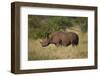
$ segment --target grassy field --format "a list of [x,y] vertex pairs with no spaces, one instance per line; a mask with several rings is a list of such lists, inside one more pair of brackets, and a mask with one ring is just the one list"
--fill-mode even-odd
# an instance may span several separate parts
[[88,53],[87,46],[88,48],[87,43],[87,33],[84,33],[80,32],[80,30],[73,28],[70,29],[66,31],[76,32],[79,36],[79,45],[75,47],[71,47],[73,46],[71,45],[67,47],[61,46],[57,47],[53,44],[50,44],[50,45],[46,47],[42,47],[40,43],[41,39],[34,40],[34,39],[29,38],[28,41],[28,60],[46,60],[61,59],[72,59],[87,58],[88,57]]

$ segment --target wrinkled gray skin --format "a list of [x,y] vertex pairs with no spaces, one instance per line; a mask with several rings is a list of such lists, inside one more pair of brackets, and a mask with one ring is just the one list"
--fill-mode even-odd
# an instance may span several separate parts
[[77,34],[73,32],[55,32],[53,33],[52,33],[48,36],[50,37],[48,37],[44,39],[43,39],[41,43],[42,47],[45,47],[49,45],[50,44],[55,44],[57,46],[61,45],[64,46],[68,46],[72,44],[72,46],[74,46],[78,45],[79,41],[79,38]]

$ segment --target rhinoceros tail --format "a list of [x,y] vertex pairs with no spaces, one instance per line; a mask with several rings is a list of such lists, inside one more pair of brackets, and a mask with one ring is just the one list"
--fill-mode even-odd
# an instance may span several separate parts
[[72,44],[73,46],[77,46],[79,43],[79,38],[77,34],[75,38],[74,39],[73,41],[72,39]]

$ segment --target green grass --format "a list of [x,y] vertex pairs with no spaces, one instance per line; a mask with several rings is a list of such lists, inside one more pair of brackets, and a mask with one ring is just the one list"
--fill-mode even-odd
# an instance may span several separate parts
[[72,30],[74,29],[72,28],[69,30],[68,31],[76,32],[79,36],[79,45],[75,47],[71,47],[73,46],[71,45],[67,47],[63,46],[56,47],[54,44],[50,44],[50,45],[46,47],[42,47],[40,43],[41,39],[34,40],[34,39],[29,38],[28,41],[28,60],[46,60],[61,59],[72,59],[87,58],[88,57],[88,53],[87,46],[88,48],[87,43],[87,33],[81,33],[80,30],[76,29]]

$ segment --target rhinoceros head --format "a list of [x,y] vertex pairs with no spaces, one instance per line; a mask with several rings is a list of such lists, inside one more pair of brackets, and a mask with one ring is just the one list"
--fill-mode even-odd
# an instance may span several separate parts
[[49,45],[50,43],[50,39],[49,38],[45,38],[41,40],[43,41],[41,42],[40,42],[43,48],[44,47],[45,47]]

